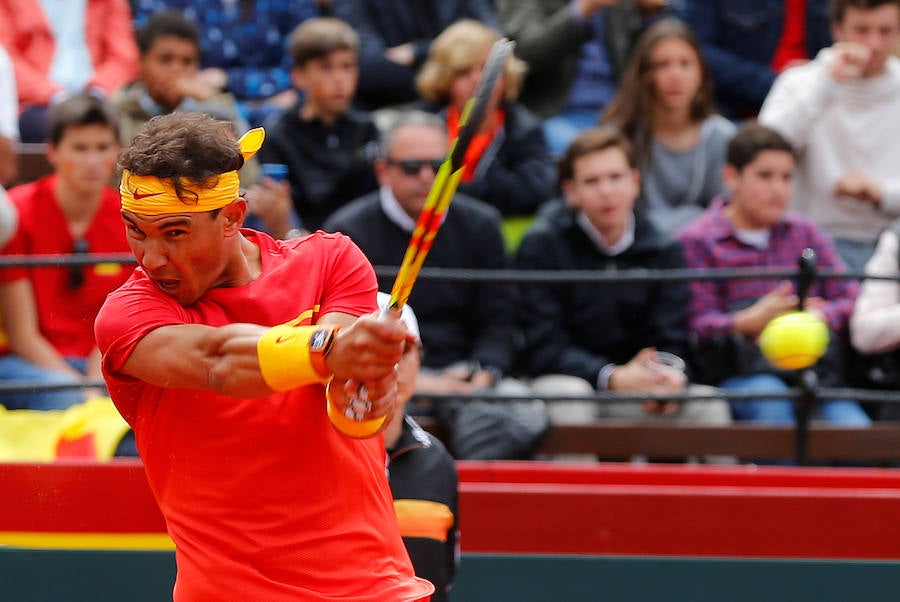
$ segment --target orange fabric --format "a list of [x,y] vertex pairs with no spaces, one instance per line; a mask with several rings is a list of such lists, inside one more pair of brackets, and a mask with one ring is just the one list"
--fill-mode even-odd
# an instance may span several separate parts
[[[465,168],[462,175],[461,182],[466,183],[472,181],[481,157],[505,122],[505,112],[503,108],[497,108],[494,114],[494,124],[486,131],[480,131],[473,137],[465,154],[464,161]],[[454,106],[449,106],[447,113],[447,126],[450,143],[457,137],[460,128],[459,121],[461,112]]]
[[452,511],[447,505],[434,501],[411,499],[398,499],[393,502],[402,537],[411,537],[432,539],[442,542],[447,542],[448,533],[453,525],[454,517]]
[[[21,110],[26,105],[45,105],[61,89],[48,79],[55,48],[53,34],[39,0],[0,0],[0,43],[5,47],[13,62]],[[125,0],[87,0],[85,28],[85,38],[95,71],[89,84],[110,93],[136,78],[138,69],[138,51],[134,36],[130,4]]]

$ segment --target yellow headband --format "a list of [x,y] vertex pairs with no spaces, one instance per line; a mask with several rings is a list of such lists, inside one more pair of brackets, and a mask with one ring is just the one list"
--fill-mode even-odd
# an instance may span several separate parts
[[[239,197],[240,183],[237,170],[220,174],[215,188],[190,189],[198,195],[196,204],[187,204],[176,195],[174,187],[168,179],[164,180],[152,175],[139,175],[123,170],[120,186],[122,208],[137,214],[150,215],[158,215],[170,213],[189,213],[210,211],[224,207]],[[259,149],[265,137],[264,128],[256,128],[250,130],[241,137],[239,141],[241,152],[245,160],[251,158]]]

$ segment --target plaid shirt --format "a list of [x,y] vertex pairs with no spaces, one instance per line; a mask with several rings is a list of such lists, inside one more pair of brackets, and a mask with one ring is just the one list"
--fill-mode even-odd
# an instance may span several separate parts
[[[810,219],[792,212],[787,212],[779,223],[772,227],[768,246],[763,250],[739,241],[734,228],[724,214],[727,198],[717,197],[703,214],[685,227],[678,235],[684,246],[686,263],[689,268],[746,268],[775,267],[794,268],[803,250],[808,247],[816,251],[818,268],[846,272],[846,266],[840,258],[830,237]],[[734,330],[734,312],[746,308],[779,285],[777,278],[756,278],[752,279],[694,281],[690,285],[689,319],[691,328],[700,339],[731,334]],[[826,300],[823,310],[830,328],[833,332],[844,333],[858,290],[858,283],[851,280],[828,279],[815,281],[810,288],[809,297],[817,296]]]

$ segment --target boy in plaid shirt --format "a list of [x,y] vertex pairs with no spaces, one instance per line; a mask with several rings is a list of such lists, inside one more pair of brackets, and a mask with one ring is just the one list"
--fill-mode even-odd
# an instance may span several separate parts
[[[816,251],[821,269],[842,271],[846,269],[829,236],[809,218],[787,211],[793,190],[796,156],[791,144],[775,131],[753,122],[742,127],[728,145],[724,180],[730,193],[716,199],[704,213],[680,232],[688,268],[710,268],[795,267],[802,250],[810,248]],[[699,340],[701,348],[721,355],[723,342],[727,347],[732,366],[713,383],[725,389],[744,392],[785,390],[787,377],[765,361],[758,350],[757,338],[767,323],[776,316],[797,307],[798,299],[792,282],[758,278],[692,282],[689,315],[691,328]],[[835,339],[845,338],[848,320],[858,289],[857,282],[831,279],[813,282],[803,308],[825,320]],[[731,403],[735,419],[773,423],[787,423],[795,421],[792,401],[776,397]],[[847,425],[868,425],[869,418],[856,401],[831,399],[817,406],[814,418]]]

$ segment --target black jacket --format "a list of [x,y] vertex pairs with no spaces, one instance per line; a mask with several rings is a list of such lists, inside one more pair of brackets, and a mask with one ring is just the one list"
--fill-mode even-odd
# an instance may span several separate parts
[[[483,366],[493,366],[507,373],[513,364],[516,337],[514,330],[514,289],[513,285],[491,282],[464,283],[419,277],[409,301],[416,311],[425,352],[423,363],[428,367],[441,368],[458,361],[476,360]],[[424,263],[425,268],[501,269],[508,267],[498,212],[484,203],[457,193]],[[411,235],[389,220],[380,207],[379,193],[375,192],[345,206],[329,218],[323,226],[324,230],[344,232],[357,244],[375,266],[400,266]],[[391,291],[392,278],[379,278],[379,290]]]
[[[647,282],[621,283],[523,284],[520,318],[525,337],[526,370],[533,375],[557,373],[578,376],[594,384],[602,367],[609,363],[624,364],[643,348],[652,346],[684,357],[686,353],[688,286],[686,282]],[[620,255],[608,256],[600,250],[575,221],[575,211],[560,201],[555,201],[544,209],[521,243],[516,258],[517,267],[525,269],[550,270],[582,270],[671,269],[685,267],[681,244],[655,229],[649,221],[636,217],[634,243]]]
[[[411,417],[406,416],[400,437],[394,447],[388,451],[388,475],[395,506],[398,510],[406,503],[406,512],[398,513],[400,531],[417,575],[434,583],[435,591],[431,598],[431,602],[445,602],[457,569],[458,515],[458,476],[453,458],[436,438],[422,429]],[[423,536],[420,530],[423,523],[428,525],[431,536]],[[433,504],[417,504],[420,500]]]
[[[426,57],[431,41],[446,28],[459,19],[472,18],[501,31],[502,26],[495,13],[491,0],[343,0],[334,4],[332,10],[333,15],[349,23],[360,35],[360,75],[357,97],[362,106],[372,109],[388,105],[414,101],[417,97],[414,84],[416,73]],[[401,65],[385,58],[386,49],[412,42],[415,58],[413,66]]]
[[260,163],[280,163],[288,166],[293,203],[305,227],[311,231],[318,229],[326,218],[338,208],[350,201],[377,188],[377,182],[374,174],[373,161],[377,153],[378,132],[371,118],[365,113],[350,111],[341,116],[333,126],[327,126],[320,120],[305,121],[299,117],[300,104],[280,116],[266,130],[266,138],[259,154]]
[[[472,182],[459,184],[459,190],[497,208],[503,216],[533,215],[541,204],[556,196],[556,168],[550,156],[539,120],[521,104],[513,102],[505,104],[505,123],[482,155]],[[425,104],[424,109],[439,113],[446,118],[446,108]]]

